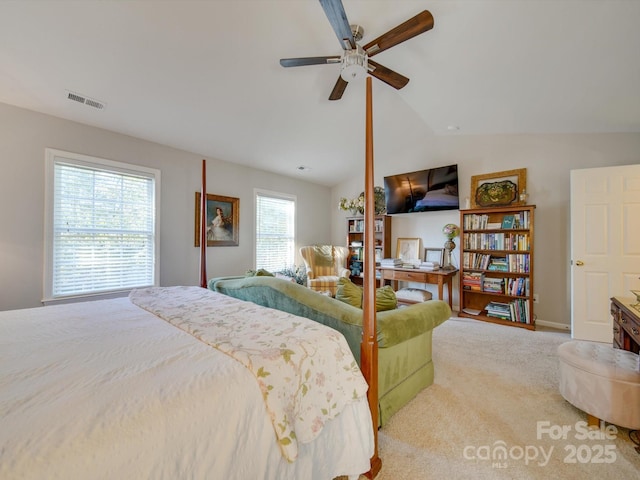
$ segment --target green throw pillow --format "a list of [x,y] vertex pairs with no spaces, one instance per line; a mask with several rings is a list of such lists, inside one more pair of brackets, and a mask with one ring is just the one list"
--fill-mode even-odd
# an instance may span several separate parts
[[[341,277],[338,281],[338,285],[335,298],[348,304],[358,308],[362,308],[363,288],[351,282],[349,278]],[[376,312],[390,310],[397,308],[397,299],[394,291],[391,286],[386,286],[376,289]]]
[[397,298],[395,292],[392,287],[387,285],[379,288],[376,291],[376,312],[391,310],[397,308]]
[[257,271],[252,270],[248,270],[245,274],[245,277],[264,276],[269,276],[273,277],[275,275],[270,272],[266,270],[262,269],[258,269]]
[[363,291],[361,287],[351,282],[349,278],[345,277],[340,277],[338,280],[338,285],[335,298],[343,302],[358,308],[362,308],[362,301]]

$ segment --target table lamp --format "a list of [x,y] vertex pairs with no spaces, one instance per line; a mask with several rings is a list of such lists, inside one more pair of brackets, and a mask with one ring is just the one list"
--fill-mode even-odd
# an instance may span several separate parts
[[442,230],[447,239],[444,245],[445,252],[443,270],[455,270],[455,268],[452,264],[452,260],[451,253],[455,248],[456,244],[454,243],[453,239],[459,235],[459,226],[450,223],[445,225]]

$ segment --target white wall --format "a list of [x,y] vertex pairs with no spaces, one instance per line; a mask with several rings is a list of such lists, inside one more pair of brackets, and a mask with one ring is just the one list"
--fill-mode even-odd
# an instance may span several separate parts
[[[573,169],[640,163],[640,133],[628,134],[592,134],[473,136],[455,135],[416,139],[414,144],[395,155],[391,165],[380,158],[389,157],[390,152],[376,153],[375,184],[382,186],[384,176],[458,163],[461,206],[470,194],[471,176],[519,168],[527,168],[527,190],[530,204],[535,204],[535,262],[534,269],[535,293],[539,294],[540,302],[535,307],[535,313],[539,321],[570,328],[570,221],[569,172]],[[445,239],[441,231],[446,222],[460,225],[459,211],[430,212],[394,215],[392,221],[392,253],[395,253],[396,237],[420,237],[424,246],[442,247]],[[332,222],[333,242],[343,244],[346,240],[346,212],[337,211],[339,197],[354,197],[363,190],[364,180],[363,176],[343,182],[332,190],[333,216]],[[454,309],[459,304],[456,285],[454,300]],[[459,249],[455,248],[454,256],[459,265]],[[379,129],[378,137],[386,135],[384,129]],[[435,287],[428,288],[436,294]]]
[[[158,168],[162,170],[161,237],[161,285],[198,284],[198,249],[194,247],[194,193],[200,189],[200,170],[203,156],[6,105],[0,105],[0,310],[38,306],[42,297],[44,200],[44,149],[48,147]],[[458,163],[461,198],[469,195],[471,175],[527,167],[527,186],[531,203],[536,205],[536,237],[535,290],[541,298],[536,310],[537,319],[568,326],[570,321],[569,173],[571,169],[640,163],[640,134],[577,134],[573,135],[452,136],[423,136],[406,140],[398,138],[396,143],[405,147],[393,153],[377,148],[375,171],[376,185],[383,185],[383,176],[454,163]],[[333,189],[208,158],[208,192],[240,198],[240,245],[236,247],[209,247],[207,268],[209,276],[239,274],[253,266],[253,189],[257,187],[294,194],[298,197],[298,245],[329,242],[345,244],[347,212],[340,212],[337,207],[340,196],[354,197],[363,190],[364,177],[349,179]],[[425,246],[442,247],[445,239],[440,230],[445,223],[459,223],[458,211],[395,215],[392,222],[393,246],[397,237],[421,237]]]
[[[197,285],[199,276],[199,249],[194,247],[195,192],[200,190],[202,156],[127,136],[6,105],[0,105],[0,310],[41,306],[43,273],[44,177],[44,151],[46,147],[157,168],[162,172],[161,197],[161,226],[160,285]],[[207,192],[240,198],[240,216],[239,247],[208,247],[207,270],[209,277],[240,274],[253,267],[254,229],[253,189],[257,187],[296,195],[298,200],[297,227],[299,245],[330,242],[331,211],[324,207],[330,203],[330,189],[293,178],[276,175],[214,159],[207,159]],[[303,264],[299,257],[297,264]]]

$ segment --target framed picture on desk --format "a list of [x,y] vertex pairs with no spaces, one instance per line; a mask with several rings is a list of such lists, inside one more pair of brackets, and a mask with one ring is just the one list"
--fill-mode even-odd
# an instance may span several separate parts
[[420,262],[420,250],[421,238],[398,238],[397,241],[396,253],[396,257],[407,263],[416,262]]
[[438,264],[438,266],[443,266],[444,260],[444,248],[428,248],[430,247],[424,249],[424,256],[423,258],[424,262],[433,262],[434,264]]

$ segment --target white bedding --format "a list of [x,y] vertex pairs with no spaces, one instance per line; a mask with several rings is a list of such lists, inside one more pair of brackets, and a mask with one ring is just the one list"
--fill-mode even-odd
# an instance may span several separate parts
[[250,371],[237,361],[123,299],[109,300],[0,312],[0,479],[120,479],[124,478],[183,479],[331,479],[339,475],[356,475],[369,469],[369,459],[373,452],[371,417],[365,397],[347,406],[335,419],[328,421],[316,440],[299,446],[298,458],[291,464],[282,456],[257,383]]
[[129,297],[133,303],[192,335],[199,340],[234,358],[252,372],[259,385],[283,454],[289,462],[296,461],[299,443],[309,443],[317,437],[326,422],[340,414],[346,405],[366,395],[368,387],[343,335],[339,332],[315,321],[243,301],[206,289],[193,286],[143,288],[132,291]]

